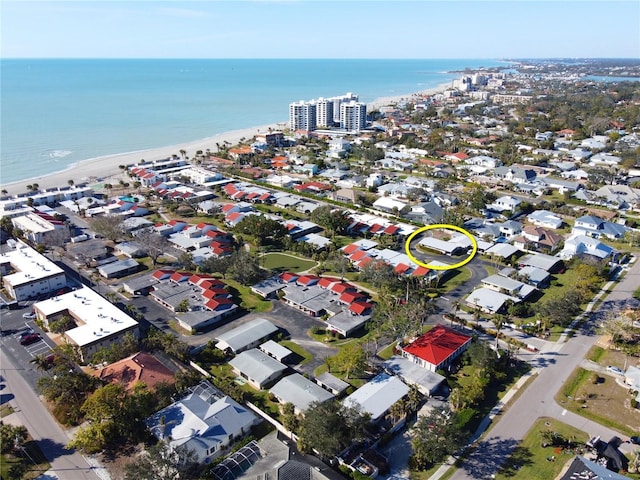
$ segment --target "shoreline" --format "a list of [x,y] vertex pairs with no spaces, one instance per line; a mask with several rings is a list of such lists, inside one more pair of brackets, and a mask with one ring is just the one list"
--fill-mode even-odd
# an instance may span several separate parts
[[[26,185],[37,183],[40,190],[51,188],[68,186],[68,180],[73,180],[76,184],[85,183],[94,184],[110,179],[117,179],[122,173],[118,166],[139,163],[143,158],[147,161],[162,160],[185,149],[188,156],[192,157],[197,150],[205,150],[210,149],[214,155],[217,151],[216,144],[226,141],[234,145],[238,144],[243,137],[249,139],[258,134],[266,131],[270,128],[276,131],[283,122],[275,122],[270,124],[250,127],[224,132],[208,137],[183,143],[141,150],[113,154],[86,159],[74,163],[59,171],[1,185],[11,196],[27,192]],[[450,87],[450,81],[434,87],[411,93],[377,98],[366,104],[369,111],[420,96],[428,96],[440,93]]]

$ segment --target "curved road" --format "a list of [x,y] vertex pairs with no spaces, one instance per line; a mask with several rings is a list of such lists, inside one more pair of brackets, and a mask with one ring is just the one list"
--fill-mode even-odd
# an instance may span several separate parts
[[[489,432],[466,457],[461,466],[451,478],[456,480],[489,478],[498,471],[537,419],[544,416],[552,417],[582,430],[592,436],[599,435],[606,440],[615,435],[625,437],[620,433],[566,410],[555,402],[554,396],[569,375],[582,361],[586,353],[597,340],[598,336],[594,331],[591,321],[564,344],[556,344],[551,351],[541,352],[541,358],[545,359],[546,366],[540,368],[538,376],[518,399],[500,416],[498,421]],[[600,313],[616,309],[633,301],[632,295],[640,283],[640,261],[636,261],[623,279],[615,285],[612,291],[596,312],[590,315],[591,320]],[[622,450],[630,450],[629,444],[623,444]]]

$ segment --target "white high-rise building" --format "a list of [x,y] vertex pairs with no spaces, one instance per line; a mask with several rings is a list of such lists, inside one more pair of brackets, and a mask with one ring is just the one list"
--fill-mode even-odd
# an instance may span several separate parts
[[366,128],[366,104],[352,100],[347,103],[341,103],[340,110],[340,127],[348,131],[359,131]]
[[353,101],[359,101],[359,96],[350,92],[349,92],[342,96],[331,97],[333,98],[329,99],[333,101],[333,119],[335,124],[340,124],[341,106],[342,103]]
[[291,103],[289,107],[289,128],[293,131],[300,130],[311,131],[316,128],[316,105],[315,101],[307,102],[301,101],[297,102]]
[[316,105],[316,127],[330,127],[334,125],[334,101],[330,99],[319,98]]

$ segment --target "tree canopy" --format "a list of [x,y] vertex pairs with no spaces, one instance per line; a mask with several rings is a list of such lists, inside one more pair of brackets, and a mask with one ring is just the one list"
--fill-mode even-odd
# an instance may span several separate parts
[[338,400],[334,399],[324,402],[313,402],[307,410],[300,423],[300,437],[299,444],[301,449],[305,450],[313,448],[326,457],[332,457],[354,442],[362,441],[365,436],[365,427],[371,416],[354,407],[348,407]]

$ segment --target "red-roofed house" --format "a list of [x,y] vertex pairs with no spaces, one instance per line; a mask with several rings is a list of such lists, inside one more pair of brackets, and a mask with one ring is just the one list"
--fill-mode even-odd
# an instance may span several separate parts
[[152,275],[153,278],[159,281],[166,280],[170,278],[172,274],[176,271],[172,270],[164,269],[160,269],[155,271]]
[[410,266],[402,263],[399,263],[394,269],[395,273],[399,274],[403,274],[412,268]]
[[163,383],[173,384],[175,381],[173,372],[166,367],[154,356],[148,353],[140,352],[131,356],[92,372],[93,376],[112,383],[121,385],[125,391],[130,391],[137,383],[141,382],[145,384],[149,389],[154,390],[156,385]]
[[357,315],[364,315],[370,312],[373,307],[374,306],[370,303],[361,301],[358,301],[351,304],[350,303],[349,309],[351,312]]
[[344,293],[339,297],[339,301],[345,304],[349,305],[359,300],[364,300],[366,297],[366,295],[360,292],[356,291],[350,291]]
[[405,347],[401,348],[402,356],[408,359],[414,363],[434,372],[440,369],[447,369],[451,364],[453,360],[459,356],[467,349],[471,342],[471,337],[443,325],[439,324],[427,332]]
[[177,283],[179,283],[189,280],[191,273],[187,272],[175,272],[171,275],[170,280]]
[[394,235],[398,233],[399,229],[399,227],[395,225],[391,225],[386,228],[385,229],[383,233],[384,233],[388,235]]
[[349,255],[360,249],[359,245],[352,243],[343,248],[343,250],[344,254]]
[[287,272],[285,272],[281,274],[280,275],[281,280],[287,283],[295,282],[299,277],[299,276],[293,273]]
[[308,286],[314,285],[318,283],[319,279],[320,278],[314,275],[303,275],[305,276],[301,276],[297,279],[297,283],[301,285]]
[[381,232],[384,230],[384,226],[383,226],[379,224],[373,224],[370,228],[370,232],[374,234],[376,234]]
[[342,294],[349,291],[356,291],[357,289],[352,285],[348,283],[344,282],[334,283],[330,288],[330,290],[334,293],[338,294]]
[[427,274],[430,270],[425,267],[421,266],[419,266],[412,272],[412,276],[423,276]]
[[339,279],[331,277],[323,277],[319,280],[318,285],[323,288],[331,288],[332,285],[340,281]]
[[367,257],[369,257],[369,255],[366,251],[360,250],[358,250],[349,256],[349,259],[354,262],[358,262]]

